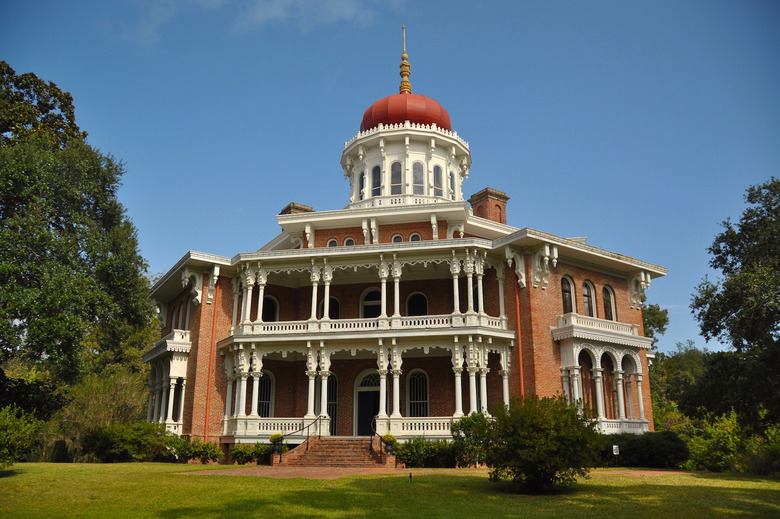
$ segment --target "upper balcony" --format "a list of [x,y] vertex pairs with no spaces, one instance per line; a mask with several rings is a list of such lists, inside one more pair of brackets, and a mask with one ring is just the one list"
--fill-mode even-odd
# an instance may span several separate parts
[[557,327],[551,327],[553,339],[557,341],[573,338],[590,340],[640,348],[649,348],[652,344],[652,339],[640,335],[640,329],[639,325],[619,322],[581,315],[576,313],[568,313],[557,316]]
[[320,319],[316,320],[244,323],[236,326],[233,333],[233,339],[250,338],[254,341],[289,339],[298,340],[317,334],[318,338],[333,338],[346,335],[362,337],[390,331],[398,335],[416,335],[422,333],[485,333],[498,332],[498,335],[510,337],[514,333],[507,330],[507,317],[496,317],[475,313],[456,314],[343,319]]
[[191,348],[190,331],[186,330],[174,329],[167,335],[156,342],[152,348],[143,354],[142,359],[143,363],[148,363],[168,353],[174,353],[188,354]]

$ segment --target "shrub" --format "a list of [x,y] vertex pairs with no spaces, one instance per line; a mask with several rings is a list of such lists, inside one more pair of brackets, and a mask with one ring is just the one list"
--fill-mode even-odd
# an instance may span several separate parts
[[85,432],[81,440],[83,453],[92,457],[97,461],[106,463],[140,461],[151,461],[159,458],[161,453],[164,449],[166,432],[162,424],[139,421],[132,423],[117,423],[102,427],[93,428]]
[[190,439],[186,436],[179,437],[171,433],[164,435],[162,447],[158,456],[156,459],[162,462],[177,463],[185,463],[191,458]]
[[396,437],[394,435],[390,434],[386,434],[381,437],[383,443],[387,445],[387,444],[394,445],[397,441]]
[[748,436],[738,422],[737,414],[733,411],[705,424],[700,434],[689,439],[688,444],[690,451],[690,457],[684,467],[689,470],[707,470],[715,472],[732,471],[738,472],[747,470],[746,442]]
[[606,435],[602,437],[601,457],[604,464],[609,465],[614,464],[614,457],[612,449],[613,445],[619,445],[619,453],[618,464],[622,466],[637,467],[672,468],[677,468],[688,459],[689,451],[685,442],[676,434],[670,431],[650,432],[640,435],[626,433],[614,435]]
[[586,420],[575,406],[569,405],[563,397],[543,398],[533,396],[521,400],[513,399],[508,409],[502,407],[497,410],[487,431],[486,461],[491,470],[490,477],[492,481],[510,479],[516,491],[538,492],[551,490],[555,487],[573,483],[577,476],[586,476],[588,471],[597,464],[600,440],[593,423]]
[[236,462],[241,465],[255,461],[257,457],[257,446],[250,444],[235,444],[231,446],[229,453],[231,460]]
[[213,442],[204,442],[196,438],[190,445],[189,459],[199,459],[204,464],[213,461],[220,461],[224,456],[221,450],[217,444]]
[[410,468],[454,468],[456,464],[455,450],[453,444],[445,440],[430,440],[422,437],[418,437],[409,440],[405,443],[396,445],[395,450],[396,459]]
[[16,408],[13,404],[0,409],[0,470],[10,466],[16,461],[20,461],[35,448],[38,442],[38,435],[41,429],[42,423],[29,414]]
[[476,466],[485,460],[485,441],[489,424],[488,419],[480,412],[464,417],[452,425],[453,445],[458,466]]
[[255,448],[257,463],[261,465],[270,465],[271,461],[271,457],[273,454],[273,446],[268,444],[263,444],[257,443]]

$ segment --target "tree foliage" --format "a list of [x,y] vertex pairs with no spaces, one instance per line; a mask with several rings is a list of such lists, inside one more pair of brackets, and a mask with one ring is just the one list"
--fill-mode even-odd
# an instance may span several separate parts
[[0,66],[0,253],[0,351],[4,362],[18,358],[41,370],[49,370],[57,381],[72,382],[88,369],[127,361],[125,342],[152,321],[145,262],[138,252],[136,231],[116,196],[124,166],[111,156],[102,154],[82,141],[85,135],[76,125],[71,96],[52,83],[45,83],[32,74],[17,75],[4,61]]
[[653,344],[653,349],[658,340],[658,335],[662,335],[666,332],[666,328],[669,324],[668,309],[663,309],[657,304],[647,304],[643,295],[642,306],[642,312],[644,335],[654,339]]
[[37,444],[37,437],[42,424],[31,415],[13,405],[0,407],[0,469],[4,469],[19,460]]
[[722,222],[723,232],[717,235],[712,245],[708,250],[712,257],[709,265],[722,273],[723,278],[713,283],[705,277],[694,295],[691,307],[700,324],[702,333],[706,339],[717,339],[732,346],[738,351],[778,349],[780,342],[780,180],[773,177],[764,184],[752,186],[748,189],[745,198],[748,205],[735,226],[729,219]]

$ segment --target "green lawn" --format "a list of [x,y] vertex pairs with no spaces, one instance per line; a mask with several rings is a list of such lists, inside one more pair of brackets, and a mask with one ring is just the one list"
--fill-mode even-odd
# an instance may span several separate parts
[[[413,483],[404,475],[351,476],[333,480],[282,479],[220,476],[215,473],[226,467],[164,464],[17,464],[0,475],[0,517],[157,517],[166,518],[217,517],[447,517],[607,517],[684,517],[689,518],[731,516],[780,517],[780,480],[736,475],[698,474],[671,474],[659,476],[637,476],[620,474],[608,469],[594,471],[589,479],[581,480],[572,491],[555,495],[527,496],[508,493],[506,486],[489,483],[486,471],[472,470],[432,471],[416,470]],[[186,475],[182,473],[203,470],[215,471],[214,475]]]

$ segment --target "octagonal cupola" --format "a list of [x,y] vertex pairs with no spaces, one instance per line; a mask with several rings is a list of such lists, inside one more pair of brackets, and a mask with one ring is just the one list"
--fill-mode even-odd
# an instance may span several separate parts
[[398,93],[378,100],[365,110],[358,134],[345,144],[341,162],[345,176],[350,182],[350,208],[407,205],[463,201],[462,183],[468,176],[471,160],[468,144],[452,130],[449,113],[434,99],[412,93],[404,29],[404,44],[400,69],[401,81]]

